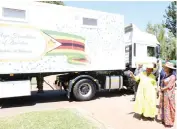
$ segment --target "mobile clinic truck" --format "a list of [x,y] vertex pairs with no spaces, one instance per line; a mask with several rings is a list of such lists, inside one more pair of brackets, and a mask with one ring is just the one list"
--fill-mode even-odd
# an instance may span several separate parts
[[[43,83],[43,78],[50,75],[58,75],[55,82],[56,85],[64,87],[69,98],[71,94],[78,100],[83,101],[92,99],[97,91],[104,89],[122,89],[124,85],[128,88],[132,88],[126,84],[126,77],[124,76],[125,64],[129,63],[132,68],[135,68],[135,62],[138,61],[151,60],[156,61],[156,50],[158,42],[154,36],[140,31],[133,24],[124,29],[124,17],[120,15],[90,10],[71,7],[48,4],[39,2],[12,2],[2,1],[0,4],[0,98],[16,97],[21,96],[27,96],[31,95],[31,77],[37,77],[37,83],[38,87],[42,87]],[[149,49],[153,53],[150,58],[147,54]],[[125,39],[124,36],[124,32],[125,30]]]

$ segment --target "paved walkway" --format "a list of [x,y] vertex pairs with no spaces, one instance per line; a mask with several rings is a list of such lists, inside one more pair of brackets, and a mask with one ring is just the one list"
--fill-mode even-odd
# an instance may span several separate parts
[[[135,129],[133,128],[140,129],[163,129],[166,128],[162,125],[154,121],[146,121],[135,118],[132,116],[134,115],[132,107],[133,107],[133,102],[129,101],[131,100],[133,96],[131,95],[125,95],[125,97],[122,93],[101,93],[99,94],[97,99],[91,101],[83,102],[69,102],[63,92],[59,96],[59,92],[49,92],[42,95],[37,95],[30,97],[28,97],[12,99],[4,101],[3,109],[0,110],[1,117],[5,116],[14,115],[21,113],[35,111],[47,110],[63,108],[77,108],[85,112],[95,119],[98,120],[106,125],[111,128],[118,129]],[[111,97],[109,95],[113,94]],[[116,95],[117,94],[117,96],[113,96]]]
[[[148,121],[140,120],[134,117],[133,108],[133,103],[135,102],[129,101],[134,97],[128,93],[123,92],[101,93],[98,94],[96,99],[91,101],[83,102],[69,102],[64,92],[54,91],[55,92],[48,91],[44,93],[46,94],[36,94],[30,97],[17,98],[5,100],[0,111],[0,117],[15,115],[21,113],[34,111],[49,110],[64,108],[76,108],[86,113],[90,116],[94,118],[96,120],[106,125],[107,127],[117,129],[166,129],[163,125],[158,123],[154,121]],[[55,78],[56,77],[52,77],[45,80],[50,83],[52,86],[52,84],[51,80]],[[45,90],[48,90],[52,88],[45,86]],[[36,86],[35,87],[34,85],[33,90],[35,90]],[[171,128],[175,129],[175,127]]]

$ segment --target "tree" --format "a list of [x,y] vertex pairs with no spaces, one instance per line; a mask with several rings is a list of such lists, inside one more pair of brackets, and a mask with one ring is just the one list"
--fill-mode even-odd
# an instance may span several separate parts
[[164,18],[166,18],[166,20],[164,25],[168,30],[169,28],[169,30],[176,38],[176,1],[172,1],[174,2],[171,2],[167,9],[168,10],[165,10],[166,15],[165,13]]
[[62,1],[38,1],[41,2],[46,3],[59,5],[63,5],[64,7],[64,2]]
[[151,34],[155,35],[157,39],[160,44],[161,48],[161,52],[160,56],[163,60],[164,59],[167,57],[166,52],[166,42],[165,31],[165,27],[164,29],[163,25],[157,24],[153,25],[150,23],[148,23],[147,26],[146,31]]
[[170,32],[167,33],[165,30],[164,26],[161,24],[157,24],[151,25],[153,24],[149,23],[148,22],[146,30],[147,32],[152,34],[156,36],[157,39],[160,44],[161,48],[161,52],[160,57],[165,60],[165,59],[170,58],[170,60],[175,60],[176,58],[176,39],[172,33]]
[[169,57],[170,57],[171,60],[176,60],[176,39],[172,33],[170,32],[168,32],[167,45],[167,49],[166,49]]
[[149,23],[148,22],[146,30],[147,32],[152,34],[156,36],[158,41],[161,42],[165,40],[165,30],[164,26],[160,24],[156,24],[152,25],[153,24]]

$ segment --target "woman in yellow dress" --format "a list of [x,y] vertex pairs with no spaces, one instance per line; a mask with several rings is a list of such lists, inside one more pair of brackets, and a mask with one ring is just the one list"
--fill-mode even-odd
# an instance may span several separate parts
[[154,119],[157,113],[156,108],[157,93],[156,95],[157,88],[156,77],[152,74],[153,70],[153,66],[154,65],[150,64],[148,66],[147,64],[146,71],[144,72],[142,72],[136,76],[135,76],[131,71],[130,76],[136,80],[134,81],[139,81],[139,85],[138,87],[137,94],[135,102],[134,109],[135,113],[139,114],[147,118],[151,118]]

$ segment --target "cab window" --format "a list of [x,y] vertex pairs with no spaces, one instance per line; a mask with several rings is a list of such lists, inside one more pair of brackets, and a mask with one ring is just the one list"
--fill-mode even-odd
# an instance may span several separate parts
[[148,46],[147,49],[147,55],[150,57],[155,57],[156,56],[155,53],[155,47]]

